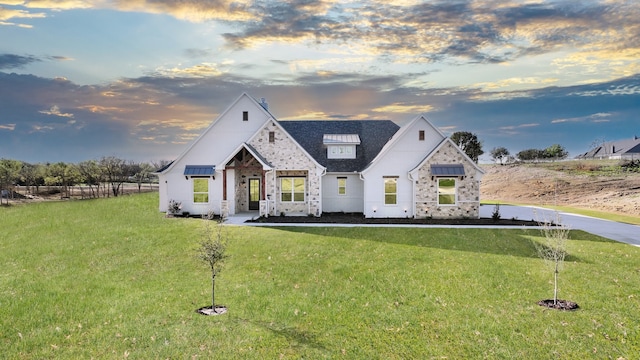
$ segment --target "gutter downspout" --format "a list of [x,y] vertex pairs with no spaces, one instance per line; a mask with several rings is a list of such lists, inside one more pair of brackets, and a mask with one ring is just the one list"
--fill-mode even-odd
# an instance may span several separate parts
[[363,183],[363,214],[365,218],[368,217],[367,214],[367,188],[365,180],[365,177],[364,177],[362,172],[359,172],[359,178]]
[[412,218],[416,218],[417,205],[415,204],[417,203],[416,198],[416,181],[413,176],[412,172],[408,172],[408,177],[412,184]]

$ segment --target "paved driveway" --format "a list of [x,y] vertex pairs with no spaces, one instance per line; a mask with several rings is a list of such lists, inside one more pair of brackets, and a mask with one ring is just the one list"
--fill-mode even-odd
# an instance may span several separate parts
[[[636,246],[640,246],[640,226],[621,223],[585,216],[570,213],[560,212],[561,221],[567,225],[572,229],[578,229],[610,239],[630,244]],[[516,218],[520,220],[534,220],[538,221],[548,219],[555,219],[556,216],[555,211],[536,207],[500,205],[500,214],[503,219],[507,219]],[[491,217],[494,207],[493,205],[482,205],[480,209],[480,217]]]

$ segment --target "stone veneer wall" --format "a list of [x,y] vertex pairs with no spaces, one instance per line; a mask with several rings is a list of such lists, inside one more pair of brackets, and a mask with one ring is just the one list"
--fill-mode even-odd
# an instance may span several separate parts
[[[320,203],[320,177],[317,173],[315,161],[306,155],[279,126],[269,122],[249,144],[255,148],[276,170],[275,179],[272,172],[267,173],[266,177],[265,192],[270,195],[269,208],[269,215],[277,215],[283,213],[310,214],[317,215],[321,214]],[[306,176],[305,203],[280,202],[280,176]],[[269,142],[269,134],[272,130],[275,135],[273,144]]]
[[[443,147],[438,150],[431,157],[418,171],[419,177],[416,183],[416,218],[478,218],[480,202],[479,199],[479,191],[480,181],[476,179],[477,171],[475,167],[461,154],[459,150],[450,143],[447,142]],[[437,198],[438,194],[437,187],[437,177],[432,180],[430,169],[431,164],[463,164],[465,172],[464,179],[456,178],[457,194],[457,205],[438,205]]]

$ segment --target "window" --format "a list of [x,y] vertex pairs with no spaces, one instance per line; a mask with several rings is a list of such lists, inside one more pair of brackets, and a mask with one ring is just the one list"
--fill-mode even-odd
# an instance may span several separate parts
[[384,187],[385,205],[397,205],[397,183],[398,177],[384,177]]
[[332,145],[328,147],[328,159],[356,159],[355,149],[355,145]]
[[338,195],[346,195],[347,178],[345,177],[339,177],[337,178],[338,190]]
[[452,205],[456,204],[456,180],[452,178],[438,178],[438,205]]
[[249,115],[248,111],[243,111],[243,121],[248,121],[249,119]]
[[268,137],[269,144],[270,143],[274,143],[275,141],[275,132],[271,131],[270,130]]
[[280,178],[281,186],[281,202],[305,202],[305,178],[297,177],[290,178]]
[[209,183],[208,178],[193,178],[193,203],[209,203]]
[[425,139],[425,131],[423,130],[419,130],[419,139],[420,141],[424,141]]

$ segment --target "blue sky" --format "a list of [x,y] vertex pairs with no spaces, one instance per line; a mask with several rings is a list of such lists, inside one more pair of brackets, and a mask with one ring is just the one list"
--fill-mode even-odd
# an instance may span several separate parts
[[461,130],[477,134],[487,155],[493,147],[504,146],[514,154],[521,150],[561,144],[574,156],[587,151],[594,142],[621,140],[640,134],[640,2],[633,0],[485,0],[435,1],[389,0],[359,1],[339,0],[317,1],[143,0],[0,0],[0,157],[32,162],[78,162],[112,155],[135,161],[172,160],[241,93],[268,100],[271,112],[279,119],[391,119],[401,125],[422,112],[446,134]]

